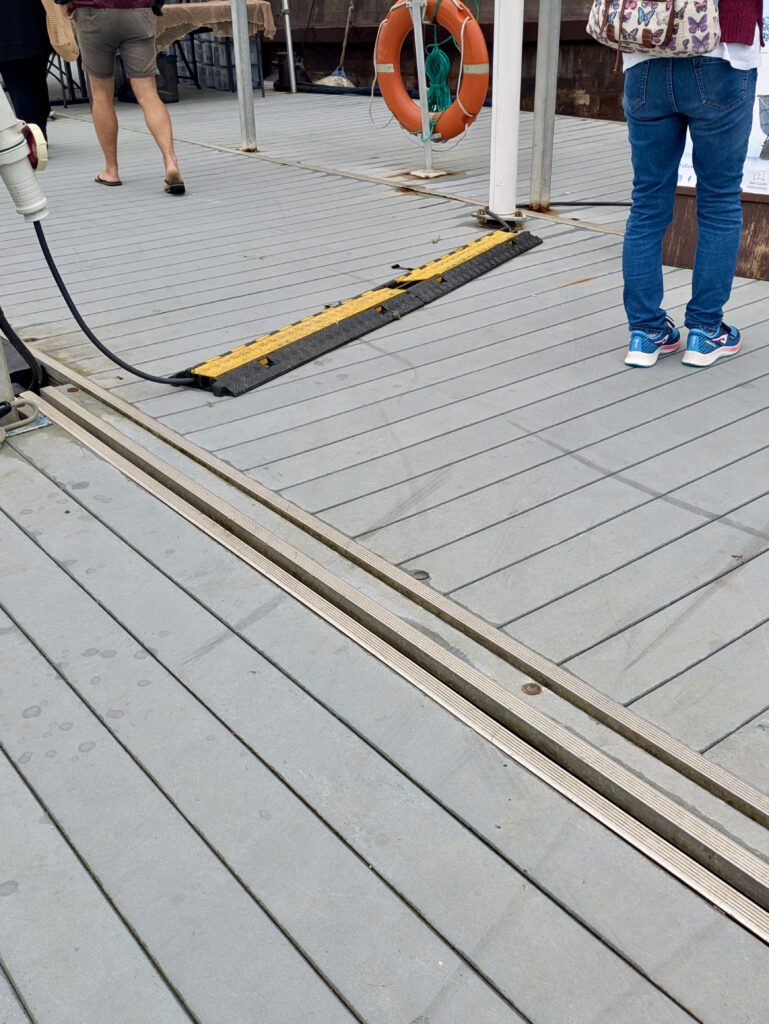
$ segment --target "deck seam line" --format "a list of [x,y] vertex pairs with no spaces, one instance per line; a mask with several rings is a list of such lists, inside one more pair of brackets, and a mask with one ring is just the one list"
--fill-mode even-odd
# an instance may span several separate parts
[[[574,453],[574,462],[600,472],[600,476],[535,504],[471,531],[451,541],[400,560],[398,564],[403,567],[408,563],[443,550],[451,544],[458,543],[480,535],[486,531],[502,525],[530,512],[544,507],[607,480],[618,480],[631,489],[647,495],[649,499],[634,507],[642,507],[654,500],[663,500],[675,491],[713,475],[712,469],[668,491],[659,492],[639,482],[624,477],[628,472],[687,446],[694,441],[689,439],[674,445],[662,452],[639,460],[609,473],[598,463]],[[417,512],[398,520],[393,520],[382,526],[357,535],[355,539],[365,539],[424,513]],[[750,418],[767,412],[769,406],[731,422],[701,433],[699,437],[706,437]],[[472,491],[462,497],[477,495],[486,489],[510,481],[530,470],[524,469]],[[449,597],[466,586],[472,585],[516,563],[510,563],[491,573],[485,574],[446,592]],[[766,444],[718,466],[719,470],[729,467],[766,449]],[[452,503],[455,499],[449,499],[423,511],[430,512]],[[556,462],[560,457],[571,458],[573,454],[568,452],[551,461]],[[616,515],[596,525],[612,521]],[[542,465],[550,465],[550,460]]]
[[[718,646],[708,651],[708,653],[688,664],[683,668],[677,671],[633,698],[624,705],[629,708],[634,704],[707,661],[711,657],[716,655],[742,640],[767,624],[769,618],[764,618]],[[698,588],[692,590],[677,600],[684,600],[734,571],[741,567],[737,565],[724,573]],[[748,565],[757,558],[767,555],[767,549],[746,560],[741,564]],[[763,712],[759,711],[746,720],[743,725],[750,721]],[[709,744],[704,750],[709,749],[713,744]],[[676,600],[666,607],[672,607]]]
[[[558,663],[564,666],[642,623],[646,620],[697,594],[701,594],[704,600],[706,589],[724,579],[745,566],[768,554],[768,550],[764,549],[729,567],[723,572],[694,587],[666,602],[647,615],[633,620],[599,641],[561,659]],[[713,654],[718,652],[719,647],[691,663],[682,670],[656,684],[632,699],[627,706],[655,691],[682,673],[706,660]],[[722,646],[727,647],[732,642],[751,632],[754,626],[745,631]],[[705,523],[693,529],[698,530],[710,523]],[[762,538],[769,541],[769,535],[761,534]],[[767,491],[755,500],[766,497]],[[739,524],[731,524],[739,528]]]
[[33,1015],[27,1001],[23,995],[12,974],[4,957],[0,953],[0,974],[5,980],[15,999],[29,1023],[30,1024],[38,1024],[37,1020]]
[[[560,450],[561,454],[534,464],[518,472],[525,472],[551,463],[566,455],[572,455],[624,435],[628,430],[621,430],[604,436],[581,447],[570,450],[565,448],[560,449],[556,443],[541,436],[547,432],[568,423],[570,419],[581,418],[584,414],[562,420],[534,430],[529,430],[513,422],[507,413],[496,413],[479,421],[451,429],[438,436],[442,439],[473,427],[495,420],[503,419],[513,427],[522,431],[520,435],[490,446],[479,452],[474,452],[448,463],[442,463],[409,477],[403,477],[394,484],[389,484],[359,494],[332,505],[317,507],[312,514],[325,513],[339,508],[343,508],[356,502],[387,491],[396,486],[418,480],[428,475],[459,466],[464,463],[505,446],[530,438],[540,439],[544,444],[551,444],[554,449]],[[397,453],[401,454],[436,439],[433,438],[408,444],[400,448],[376,457],[346,466],[341,470],[335,470],[296,482],[281,488],[282,493],[324,480],[331,480],[340,472],[364,466]],[[628,429],[633,430],[647,426],[658,419],[673,415],[699,404],[719,398],[742,386],[741,383],[680,406],[661,417],[653,417],[648,420],[643,420]],[[287,460],[276,460],[276,462],[248,468],[247,472],[262,469],[267,465],[277,465]],[[636,398],[648,392],[640,392],[612,403],[614,405]],[[519,474],[515,473],[506,477],[496,478],[483,486],[490,486]],[[448,500],[457,500],[462,497],[475,493],[475,489],[469,491],[465,491]],[[769,376],[769,371],[749,379],[751,383]],[[531,556],[527,556],[501,568],[505,568],[526,560]],[[648,390],[653,391],[672,382],[668,381]],[[420,511],[427,511],[438,506],[432,505]],[[601,406],[601,411],[611,406]]]
[[[708,753],[723,742],[735,735],[756,719],[766,714],[769,709],[769,705],[767,705],[752,715],[736,727],[701,749],[700,752],[704,755]],[[747,633],[738,638],[735,638],[734,643],[738,642],[757,630],[763,628],[767,622],[766,618]]]

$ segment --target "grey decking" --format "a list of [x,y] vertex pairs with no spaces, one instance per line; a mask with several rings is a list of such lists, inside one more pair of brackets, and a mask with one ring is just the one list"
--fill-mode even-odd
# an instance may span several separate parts
[[[3,832],[0,934],[3,967],[36,1022],[184,1021],[278,1024],[283,1021],[580,1022],[761,1021],[769,993],[769,950],[591,820],[196,530],[53,427],[15,439],[0,452],[0,558],[3,564],[2,625],[3,674],[0,702],[0,785],[13,828]],[[23,1020],[8,984],[2,983],[0,997]]]
[[[165,422],[397,562],[430,572],[432,583],[490,619],[765,789],[769,788],[764,716],[769,699],[759,660],[769,599],[763,584],[766,543],[765,505],[768,285],[737,281],[730,309],[747,336],[744,355],[708,372],[685,371],[674,356],[650,372],[626,372],[618,235],[532,220],[545,245],[434,306],[234,402],[123,381],[76,333],[43,272],[28,228],[4,221],[3,299],[12,318],[75,368],[92,372]],[[260,145],[268,156],[380,179],[366,181],[221,151],[238,143],[231,97],[187,97],[174,111],[183,159],[192,193],[178,205],[159,193],[153,146],[142,132],[124,137],[126,188],[106,195],[89,183],[97,159],[90,127],[79,119],[53,125],[50,237],[83,310],[106,341],[153,371],[173,371],[389,277],[391,264],[424,260],[476,235],[471,203],[401,192],[380,182],[409,166],[420,153],[393,129],[379,133],[369,125],[366,100],[273,96],[257,105]],[[560,119],[555,193],[614,199],[628,196],[628,162],[623,126]],[[438,157],[456,173],[427,188],[485,200],[486,115],[461,146]],[[667,277],[671,311],[680,318],[688,293],[689,272],[672,270]],[[592,208],[577,215],[616,229],[624,212]],[[523,119],[523,195],[528,123]],[[120,114],[138,126],[136,110]]]

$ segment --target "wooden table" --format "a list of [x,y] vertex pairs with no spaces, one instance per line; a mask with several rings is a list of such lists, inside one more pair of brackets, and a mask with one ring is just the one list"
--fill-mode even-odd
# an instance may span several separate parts
[[[191,32],[203,29],[211,30],[216,35],[232,37],[232,25],[231,6],[229,0],[210,0],[203,3],[165,5],[163,16],[157,19],[157,45],[159,50],[165,49]],[[276,31],[272,10],[269,0],[247,0],[249,35],[263,34],[267,39],[272,39]]]

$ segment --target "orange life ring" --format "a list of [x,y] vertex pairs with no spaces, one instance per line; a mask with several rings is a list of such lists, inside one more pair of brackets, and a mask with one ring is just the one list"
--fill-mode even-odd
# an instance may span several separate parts
[[[447,141],[459,135],[477,118],[486,98],[489,82],[489,56],[485,40],[479,24],[468,8],[459,0],[427,0],[427,20],[434,21],[437,13],[437,22],[451,34],[460,49],[462,64],[457,97],[451,106],[439,114],[431,114],[434,126],[432,138],[438,141]],[[421,133],[422,127],[420,107],[407,93],[400,68],[401,52],[405,40],[414,27],[408,0],[400,0],[391,9],[380,28],[375,53],[375,65],[381,91],[385,103],[404,129],[414,134]]]

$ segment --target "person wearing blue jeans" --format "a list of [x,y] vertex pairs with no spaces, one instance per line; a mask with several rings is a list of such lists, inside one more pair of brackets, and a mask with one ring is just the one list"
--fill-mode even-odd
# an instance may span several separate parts
[[[707,367],[723,356],[736,354],[740,347],[740,331],[723,323],[723,310],[731,291],[742,231],[741,184],[752,122],[760,48],[761,0],[721,0],[722,43],[711,55],[673,58],[651,58],[636,54],[625,56],[624,109],[629,131],[634,176],[631,211],[627,226],[623,253],[624,303],[631,333],[626,363],[632,366],[653,366],[659,356],[679,350],[682,337],[663,307],[662,241],[672,218],[680,162],[689,129],[693,144],[693,163],[696,176],[698,239],[690,300],[684,321],[689,331],[684,364]],[[730,21],[730,12],[741,23],[736,29]]]

